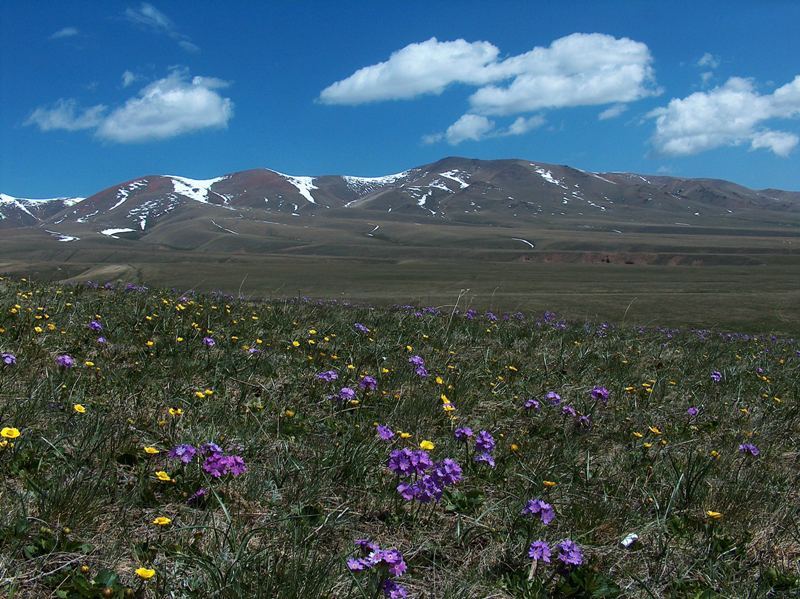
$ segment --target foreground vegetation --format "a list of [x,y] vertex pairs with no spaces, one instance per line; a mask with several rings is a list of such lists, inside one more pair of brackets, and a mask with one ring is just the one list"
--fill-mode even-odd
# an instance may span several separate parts
[[729,333],[568,323],[549,313],[540,316],[413,308],[375,309],[306,300],[260,303],[129,286],[60,287],[0,279],[0,592],[10,597],[537,597],[542,596],[741,597],[800,596],[800,452],[800,346],[792,339]]

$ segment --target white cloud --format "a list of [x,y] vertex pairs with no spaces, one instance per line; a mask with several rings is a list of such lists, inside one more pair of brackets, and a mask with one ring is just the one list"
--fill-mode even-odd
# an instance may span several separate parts
[[50,37],[50,39],[60,39],[64,38],[77,36],[79,34],[79,30],[75,27],[69,26],[70,27],[65,27],[53,33]]
[[713,70],[719,66],[720,62],[718,57],[706,51],[701,58],[697,61],[696,66]]
[[[470,98],[473,113],[489,115],[508,115],[546,108],[628,102],[654,94],[652,60],[648,47],[640,42],[598,33],[586,34],[576,33],[556,40],[548,47],[537,47],[526,53],[499,60],[499,49],[487,41],[471,42],[460,39],[443,43],[434,38],[421,43],[411,44],[393,53],[387,61],[361,68],[350,76],[327,87],[319,95],[323,103],[352,105],[383,100],[408,99],[425,94],[439,94],[450,84],[461,83],[480,87]],[[504,87],[494,85],[508,80],[509,84]]]
[[785,132],[765,130],[753,136],[751,140],[751,149],[768,149],[777,155],[783,157],[787,157],[800,140],[797,135]]
[[455,145],[468,140],[477,141],[483,138],[494,129],[494,122],[483,116],[472,114],[464,114],[457,121],[448,127],[443,136],[449,144]]
[[536,115],[527,118],[523,117],[519,117],[501,134],[511,136],[524,134],[545,124],[545,118],[540,115]]
[[598,116],[598,120],[606,120],[615,118],[619,116],[624,113],[627,109],[627,105],[623,104],[615,104],[602,111]]
[[738,77],[731,78],[723,85],[704,92],[696,92],[685,98],[673,98],[667,106],[653,110],[649,114],[656,122],[656,130],[652,140],[657,150],[666,155],[689,155],[719,147],[740,145],[749,142],[752,149],[768,149],[780,156],[785,156],[797,145],[798,139],[796,135],[786,132],[763,129],[762,124],[771,119],[786,119],[800,116],[800,74],[794,80],[777,89],[771,94],[758,94],[751,80]]
[[130,98],[122,105],[110,111],[103,104],[80,110],[75,99],[61,99],[51,107],[41,107],[34,110],[24,125],[37,125],[41,131],[62,130],[72,131],[94,129],[97,138],[120,143],[133,143],[170,138],[207,128],[224,128],[233,115],[233,104],[230,98],[223,97],[216,90],[226,87],[228,83],[220,79],[211,77],[195,77],[190,80],[185,70],[175,69],[168,76],[150,84],[141,90],[137,96]]
[[188,52],[199,52],[199,47],[191,41],[189,37],[179,32],[175,25],[169,17],[154,6],[146,2],[143,2],[138,8],[127,8],[125,11],[125,16],[130,22],[149,30],[166,35],[176,41],[181,48]]
[[470,43],[462,39],[440,42],[434,37],[424,42],[411,44],[393,53],[387,61],[359,69],[350,76],[327,87],[319,94],[322,103],[354,105],[385,100],[408,99],[425,94],[440,94],[448,85],[456,82],[478,84],[485,82],[490,79],[485,67],[496,63],[499,52],[498,48],[488,42],[483,41]]
[[40,107],[34,110],[25,122],[24,125],[35,125],[42,131],[62,130],[75,131],[95,128],[101,123],[107,108],[103,105],[98,105],[80,110],[75,99],[60,99],[50,107]]
[[169,138],[207,128],[224,128],[233,115],[233,104],[231,100],[220,95],[215,90],[228,84],[216,78],[195,77],[189,81],[185,71],[175,70],[168,76],[146,86],[137,97],[129,99],[124,105],[112,111],[97,129],[97,136],[103,139],[123,143],[139,142]]
[[451,145],[457,145],[465,141],[479,141],[483,139],[520,135],[524,134],[545,124],[545,118],[539,114],[527,118],[521,116],[516,119],[506,128],[496,128],[495,122],[482,115],[468,114],[463,115],[444,132],[424,135],[422,139],[422,143],[429,144],[445,141]]
[[139,76],[128,70],[125,70],[122,75],[122,83],[123,87],[128,87],[138,80]]
[[445,140],[452,144],[495,136],[523,134],[545,121],[541,116],[518,119],[505,129],[496,130],[487,116],[512,116],[560,107],[616,104],[601,114],[601,118],[613,118],[626,109],[623,104],[660,93],[656,88],[650,51],[644,43],[597,33],[576,33],[555,40],[549,47],[536,47],[528,52],[501,59],[499,49],[488,41],[467,42],[463,39],[439,42],[435,37],[420,43],[411,44],[391,54],[386,61],[361,68],[348,77],[334,83],[322,90],[318,99],[325,104],[357,105],[371,102],[411,99],[424,95],[441,94],[449,85],[462,84],[479,88],[469,97],[470,110],[444,132],[422,136],[423,144]]

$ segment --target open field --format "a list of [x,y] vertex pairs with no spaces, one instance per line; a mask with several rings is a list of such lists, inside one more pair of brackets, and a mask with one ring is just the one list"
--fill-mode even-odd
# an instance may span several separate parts
[[489,226],[390,220],[387,215],[362,214],[357,220],[349,214],[299,220],[275,214],[272,224],[218,216],[213,221],[230,232],[221,231],[207,216],[166,222],[144,237],[112,239],[77,229],[63,232],[83,236],[78,243],[60,243],[39,228],[5,231],[0,239],[0,271],[68,282],[119,280],[144,282],[187,290],[222,290],[254,297],[335,297],[378,304],[415,303],[449,306],[461,295],[459,306],[501,311],[557,309],[572,318],[752,331],[800,333],[800,229],[794,221],[765,223],[741,217],[719,223],[710,218],[688,226],[678,224],[563,221],[543,221],[540,226],[502,222]]
[[10,597],[377,597],[781,597],[800,594],[800,518],[798,488],[800,345],[788,339],[567,322],[554,315],[516,314],[508,320],[490,314],[410,309],[388,310],[309,301],[254,302],[123,285],[103,289],[43,285],[5,278],[0,287],[0,592]]

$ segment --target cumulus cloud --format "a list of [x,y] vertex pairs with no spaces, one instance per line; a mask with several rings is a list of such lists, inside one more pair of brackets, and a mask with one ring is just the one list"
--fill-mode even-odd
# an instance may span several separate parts
[[710,69],[715,69],[719,66],[720,62],[718,57],[706,51],[696,64],[698,67]]
[[800,74],[790,82],[777,89],[771,94],[759,94],[752,80],[733,76],[723,85],[707,91],[694,93],[684,98],[673,98],[667,106],[658,108],[650,112],[648,116],[655,119],[656,129],[652,139],[653,144],[658,151],[667,155],[689,155],[719,147],[750,144],[751,149],[767,149],[779,156],[787,156],[798,143],[798,137],[792,133],[771,130],[763,126],[768,121],[774,119],[787,119],[800,116]]
[[134,97],[109,112],[107,106],[99,105],[80,110],[74,99],[60,100],[53,106],[37,108],[26,121],[25,125],[36,125],[41,131],[94,129],[97,138],[119,143],[132,143],[166,139],[204,129],[226,127],[233,114],[233,103],[230,98],[223,97],[218,91],[229,84],[221,79],[210,77],[194,77],[190,79],[187,70],[175,69],[169,75],[146,86]]
[[[320,93],[320,100],[325,103],[353,105],[384,100],[409,99],[425,94],[440,94],[448,85],[459,83],[480,87],[470,98],[473,113],[492,115],[506,115],[556,107],[627,102],[655,94],[652,60],[648,47],[641,42],[597,33],[586,34],[576,33],[556,40],[548,47],[536,47],[528,52],[499,60],[499,48],[486,41],[468,42],[462,39],[440,42],[435,37],[421,43],[411,44],[393,53],[387,61],[362,68],[345,79],[335,82]],[[497,85],[508,80],[508,85]]]
[[158,33],[166,35],[176,41],[181,48],[189,52],[199,52],[199,47],[192,42],[188,36],[179,32],[171,19],[153,5],[143,1],[138,8],[127,8],[124,14],[128,21],[148,30]]
[[428,144],[445,141],[451,145],[457,145],[465,141],[478,141],[488,138],[521,135],[542,126],[546,122],[544,116],[536,115],[529,117],[518,117],[506,128],[497,128],[495,122],[482,115],[468,114],[463,115],[443,132],[425,135],[422,139],[423,143]]
[[128,87],[138,80],[139,78],[138,76],[129,70],[125,70],[122,75],[122,83],[123,87]]
[[224,128],[233,115],[233,102],[228,98],[223,97],[215,90],[227,86],[225,82],[215,78],[195,77],[189,80],[185,72],[175,70],[167,77],[151,83],[142,90],[137,97],[129,99],[124,105],[112,111],[103,121],[97,130],[99,138],[122,143],[139,142],[169,138],[205,128]]
[[75,27],[69,26],[70,27],[65,27],[53,33],[50,37],[51,40],[60,39],[64,38],[77,36],[79,34],[79,30]]
[[598,120],[606,120],[615,118],[619,116],[624,113],[627,109],[627,105],[623,104],[615,104],[602,111],[598,116]]
[[49,107],[39,107],[32,112],[24,124],[37,126],[42,131],[60,130],[75,131],[95,128],[101,123],[107,109],[105,105],[97,105],[83,109],[79,108],[76,99],[60,99]]
[[[541,116],[515,121],[505,129],[496,129],[488,117],[508,117],[562,107],[612,104],[619,105],[657,94],[650,50],[644,43],[599,33],[576,33],[555,40],[547,47],[536,47],[526,53],[501,58],[499,48],[487,41],[468,42],[463,39],[440,41],[435,38],[409,45],[391,54],[386,61],[361,68],[346,78],[334,83],[322,90],[318,99],[325,104],[355,105],[388,100],[406,100],[425,95],[440,95],[449,85],[460,84],[479,88],[469,98],[470,109],[446,131],[423,136],[425,144],[445,140],[452,143],[500,135],[519,135],[536,127]],[[603,118],[617,117],[625,108],[617,106],[605,111]]]

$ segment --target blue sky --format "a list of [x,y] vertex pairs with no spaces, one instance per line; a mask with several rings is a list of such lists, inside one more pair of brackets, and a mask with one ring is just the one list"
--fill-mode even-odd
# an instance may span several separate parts
[[800,57],[800,3],[792,1],[736,2],[469,2],[166,2],[0,2],[0,191],[21,197],[86,195],[113,184],[147,174],[175,174],[204,179],[247,168],[266,167],[296,175],[343,174],[373,176],[391,173],[451,155],[487,158],[517,157],[598,171],[615,170],[730,179],[752,187],[800,190]]

